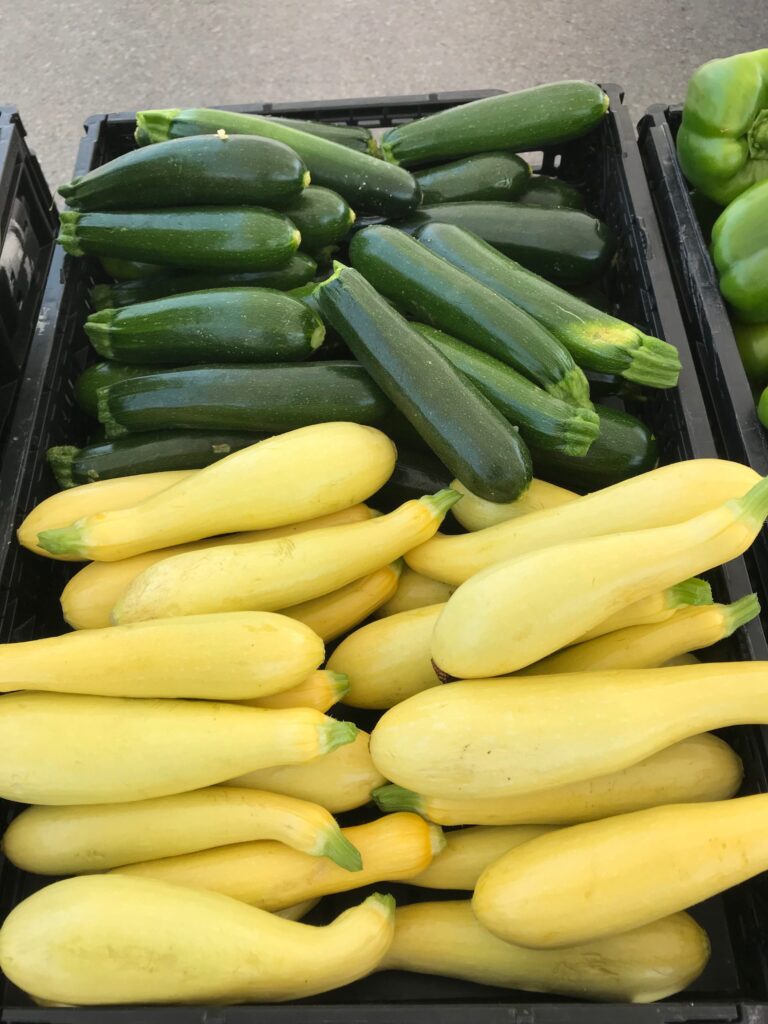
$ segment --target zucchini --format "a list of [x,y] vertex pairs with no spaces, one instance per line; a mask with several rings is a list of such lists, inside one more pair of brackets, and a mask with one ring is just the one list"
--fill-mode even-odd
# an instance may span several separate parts
[[538,274],[561,283],[578,285],[596,278],[606,265],[613,248],[612,234],[606,224],[582,211],[566,209],[551,209],[515,203],[485,202],[468,202],[436,205],[419,209],[408,222],[409,231],[417,233],[424,225],[434,222],[455,225],[477,235],[496,249]]
[[311,186],[307,188],[281,211],[294,223],[300,232],[302,248],[313,254],[328,247],[333,246],[346,236],[355,219],[355,213],[341,196],[327,188]]
[[403,449],[398,446],[397,460],[392,475],[377,494],[370,498],[369,505],[381,511],[391,511],[407,501],[417,499],[425,494],[433,493],[448,488],[451,482],[451,475],[437,458],[430,452]]
[[583,209],[585,204],[583,195],[578,189],[558,178],[537,174],[530,177],[524,190],[516,198],[516,202],[527,205],[556,208]]
[[524,442],[575,456],[584,456],[599,433],[599,421],[597,414],[591,409],[572,405],[550,395],[518,373],[498,360],[430,326],[414,323],[413,327],[434,346],[492,402],[505,418],[518,427]]
[[678,352],[675,347],[589,305],[502,255],[480,238],[453,225],[430,224],[416,235],[423,245],[524,310],[542,324],[571,354],[580,367],[600,373],[618,374],[630,381],[658,388],[677,386],[681,366]]
[[232,134],[254,135],[275,139],[286,144],[298,154],[309,170],[314,184],[327,187],[341,194],[357,213],[380,214],[390,217],[404,216],[418,206],[420,197],[418,184],[410,173],[367,154],[358,152],[337,143],[257,115],[197,108],[184,110],[154,110],[138,112],[136,137],[139,144],[152,143],[194,135],[212,134],[222,129]]
[[311,424],[340,421],[374,424],[390,409],[390,402],[359,364],[349,361],[292,364],[203,366],[163,371],[119,382],[98,393],[99,416],[109,438],[125,433],[159,430],[195,429],[279,433]]
[[262,440],[263,434],[196,431],[163,431],[131,435],[80,448],[73,446],[51,447],[47,453],[47,460],[59,486],[66,488],[95,481],[155,472],[202,468],[235,451]]
[[332,277],[319,286],[320,311],[342,336],[352,352],[403,415],[413,425],[450,472],[487,500],[511,501],[526,489],[532,476],[529,454],[517,431],[441,352],[420,336],[356,270],[338,264]]
[[594,408],[600,419],[600,428],[598,436],[585,456],[577,458],[534,446],[531,452],[537,475],[546,481],[580,492],[598,490],[652,469],[658,461],[658,450],[655,438],[647,426],[634,416],[610,407],[596,404]]
[[384,159],[406,166],[493,150],[532,151],[580,137],[601,121],[609,106],[608,96],[597,85],[583,81],[565,81],[490,97],[454,107],[428,117],[389,129],[384,135],[381,147]]
[[61,228],[58,240],[67,253],[75,256],[108,255],[139,261],[145,260],[193,270],[250,271],[281,267],[289,262],[300,242],[300,234],[290,220],[275,211],[259,208],[227,207],[198,207],[128,212],[83,213],[66,210],[60,215]]
[[88,367],[78,378],[75,385],[75,400],[79,407],[90,416],[97,418],[98,412],[97,393],[99,389],[108,387],[117,382],[155,372],[157,367],[149,366],[128,365],[116,362],[107,361],[94,364]]
[[132,305],[121,309],[104,309],[88,316],[84,329],[97,353],[104,357],[128,363],[181,365],[217,362],[248,363],[290,362],[307,358],[323,341],[325,329],[319,318],[307,306],[282,292],[261,288],[223,288],[210,291],[190,292]]
[[523,159],[513,154],[504,151],[479,154],[449,163],[427,168],[414,174],[422,192],[422,203],[429,204],[473,200],[511,200],[520,195],[526,188],[530,180],[531,168]]
[[160,274],[168,274],[168,267],[158,264],[147,263],[107,256],[105,254],[99,261],[107,274],[118,281],[128,281]]
[[174,140],[156,146],[130,151],[59,187],[58,192],[72,209],[88,211],[143,209],[202,205],[245,206],[282,206],[293,202],[310,182],[309,173],[298,155],[281,142],[248,136],[211,135]]
[[349,246],[351,265],[365,276],[381,294],[393,301],[407,313],[481,349],[513,368],[553,395],[580,404],[588,404],[588,385],[586,379],[569,354],[551,334],[530,316],[433,253],[408,235],[389,226],[372,226],[355,234]]
[[315,275],[317,268],[314,259],[304,252],[296,252],[284,266],[271,270],[212,274],[179,272],[167,267],[161,267],[162,273],[109,284],[97,284],[90,290],[90,300],[94,309],[117,308],[181,293],[221,288],[260,287],[287,291],[309,282]]

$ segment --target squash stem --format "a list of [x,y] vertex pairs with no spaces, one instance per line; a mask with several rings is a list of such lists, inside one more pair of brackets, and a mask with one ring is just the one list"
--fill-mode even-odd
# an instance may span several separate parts
[[53,555],[71,555],[87,559],[84,549],[82,529],[76,525],[43,531],[38,534],[38,545]]
[[451,507],[459,501],[464,495],[459,492],[449,488],[439,491],[433,495],[423,496],[417,500],[426,506],[435,517],[442,519]]
[[724,638],[730,636],[739,628],[755,618],[760,612],[760,604],[757,594],[751,593],[732,603],[727,606],[724,613],[723,634]]
[[350,687],[350,683],[348,675],[338,672],[333,672],[329,671],[328,674],[330,678],[332,694],[335,698],[334,703],[340,701],[348,692]]
[[667,592],[667,603],[669,608],[675,608],[687,605],[706,605],[714,603],[710,584],[701,578],[693,577],[669,588]]
[[387,784],[374,790],[371,795],[379,809],[385,812],[408,811],[423,814],[423,802],[420,794],[394,784]]
[[[350,722],[337,721],[330,719],[318,727],[321,754],[328,753],[339,747],[354,742],[358,731],[356,725]],[[49,533],[54,533],[62,531],[45,531]]]
[[748,526],[758,530],[768,515],[768,477],[765,477],[756,484],[742,497],[727,503],[734,513],[735,519],[742,522]]
[[354,872],[362,870],[363,866],[362,856],[357,848],[347,839],[336,825],[329,833],[327,838],[319,854],[328,858],[347,871]]

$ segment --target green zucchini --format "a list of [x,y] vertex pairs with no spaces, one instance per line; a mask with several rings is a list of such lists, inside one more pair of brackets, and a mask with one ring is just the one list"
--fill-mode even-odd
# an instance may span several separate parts
[[90,211],[145,209],[202,205],[207,206],[284,206],[294,202],[309,183],[310,175],[299,156],[287,146],[274,140],[247,136],[208,135],[174,140],[151,147],[130,151],[59,187],[58,192],[72,209]]
[[300,242],[300,234],[290,220],[275,211],[253,207],[198,207],[128,212],[83,213],[65,210],[60,216],[61,228],[58,241],[70,255],[111,255],[134,260],[155,262],[192,270],[251,271],[281,267],[289,262]]
[[116,309],[105,309],[90,315],[85,322],[85,331],[96,351],[104,358],[147,365],[187,365],[197,363],[247,363],[292,362],[308,358],[323,342],[326,330],[319,317],[304,304],[282,292],[260,288],[223,289],[190,292]]
[[118,281],[126,281],[140,279],[155,275],[168,273],[168,267],[160,264],[154,264],[116,258],[117,257],[102,256],[99,261],[107,274]]
[[305,190],[281,211],[295,224],[301,234],[301,247],[312,254],[338,242],[347,234],[355,219],[354,212],[340,195],[326,188],[311,186]]
[[263,434],[234,433],[202,431],[162,431],[154,433],[134,434],[81,447],[63,446],[50,448],[47,453],[47,460],[60,488],[67,488],[100,480],[146,473],[202,468],[233,452],[263,439]]
[[426,224],[435,222],[455,225],[477,235],[492,246],[532,271],[563,284],[581,284],[598,276],[605,266],[613,250],[613,239],[607,225],[589,214],[576,210],[543,208],[515,203],[483,202],[468,202],[421,207],[408,221],[409,232],[417,234]]
[[359,364],[348,361],[290,364],[203,366],[168,370],[116,383],[98,392],[99,417],[109,437],[145,431],[191,429],[277,433],[320,422],[343,420],[373,425],[390,409],[390,402]]
[[97,284],[90,291],[90,299],[93,309],[118,308],[186,292],[226,288],[267,288],[288,291],[311,281],[317,270],[317,263],[306,253],[296,252],[284,266],[271,270],[234,273],[207,274],[175,271],[166,267],[161,268],[163,273],[133,280],[120,281],[112,284]]
[[381,214],[390,217],[405,216],[419,205],[420,194],[418,184],[407,171],[324,138],[309,134],[264,117],[235,112],[206,109],[144,111],[137,114],[137,141],[141,144],[189,136],[210,134],[222,129],[232,134],[253,135],[275,139],[285,143],[299,155],[309,170],[314,184],[327,187],[341,194],[357,213]]
[[530,180],[531,168],[522,158],[507,152],[483,153],[418,171],[414,175],[421,189],[423,205],[472,200],[511,200],[520,195],[526,188]]
[[528,181],[526,187],[522,193],[516,197],[515,201],[522,204],[552,208],[584,209],[584,198],[578,189],[558,178],[541,175],[532,175]]
[[595,404],[600,421],[600,433],[585,457],[576,458],[540,448],[532,448],[531,453],[536,476],[546,481],[581,492],[597,490],[652,469],[658,461],[657,444],[651,431],[636,417],[610,407]]
[[532,472],[528,451],[518,432],[462,373],[439,350],[421,336],[356,270],[337,264],[333,275],[319,286],[319,306],[323,315],[342,336],[357,359],[453,475],[463,480],[473,492],[490,501],[511,502],[529,486]]
[[157,367],[149,366],[128,365],[116,362],[100,362],[92,365],[80,374],[75,385],[75,400],[79,407],[90,416],[96,418],[98,414],[97,392],[101,388],[108,387],[117,382],[155,372]]
[[535,320],[504,298],[495,294],[403,232],[389,226],[372,226],[355,234],[349,246],[351,263],[380,292],[405,312],[483,350],[513,368],[556,397],[583,405],[588,404],[588,386],[583,373],[560,343]]
[[449,159],[491,150],[532,151],[582,136],[602,120],[608,108],[608,97],[596,84],[581,81],[565,81],[490,97],[454,107],[431,116],[389,129],[384,135],[381,147],[384,159],[407,166],[443,159]]
[[[449,487],[453,478],[446,468],[428,451],[402,449],[398,444],[398,454],[394,470],[386,484],[368,500],[372,508],[384,512],[393,510],[407,501],[417,499],[425,494],[430,494]],[[440,528],[445,529],[445,524]]]
[[637,328],[591,306],[504,256],[478,237],[455,226],[435,223],[421,229],[416,236],[425,247],[523,309],[541,323],[571,354],[580,367],[602,373],[618,374],[631,381],[658,388],[674,387],[678,382],[680,370],[679,354],[675,347],[659,339],[645,334]]
[[526,443],[576,456],[585,455],[598,434],[599,422],[597,415],[592,409],[576,406],[553,397],[512,369],[491,356],[428,325],[413,323],[413,327],[434,346],[491,401],[506,419],[519,428],[521,436]]

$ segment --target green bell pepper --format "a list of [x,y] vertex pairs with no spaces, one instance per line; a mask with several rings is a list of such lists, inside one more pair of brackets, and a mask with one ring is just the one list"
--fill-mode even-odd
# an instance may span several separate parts
[[748,378],[753,387],[762,389],[768,383],[768,323],[759,323],[749,324],[732,321],[732,326],[737,345]]
[[720,277],[720,291],[736,312],[739,319],[752,323],[768,321],[768,178],[754,185],[735,199],[720,215],[712,228],[712,256]]
[[707,196],[722,205],[726,205],[748,188],[768,176],[768,48],[707,62],[695,71],[689,82],[677,143],[678,158],[685,177]]
[[764,427],[768,428],[768,387],[766,387],[761,394],[757,407],[758,417]]

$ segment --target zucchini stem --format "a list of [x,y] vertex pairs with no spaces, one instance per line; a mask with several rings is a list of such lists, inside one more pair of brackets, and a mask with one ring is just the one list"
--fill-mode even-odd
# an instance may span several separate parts
[[72,210],[64,210],[60,215],[60,232],[57,240],[67,253],[74,256],[83,257],[84,253],[77,235],[77,228],[80,216],[79,212]]
[[59,487],[65,490],[76,485],[73,476],[73,462],[81,450],[75,446],[55,446],[47,450],[46,459]]
[[548,386],[546,390],[549,394],[571,404],[590,409],[592,408],[589,392],[589,383],[582,369],[575,365],[557,382]]
[[139,146],[165,141],[171,137],[170,130],[172,124],[180,113],[181,109],[166,109],[164,110],[150,110],[137,113],[137,125],[134,137]]
[[681,367],[679,353],[675,347],[660,339],[639,333],[639,345],[627,351],[630,361],[629,366],[621,372],[621,376],[630,381],[656,388],[670,388],[678,384]]

